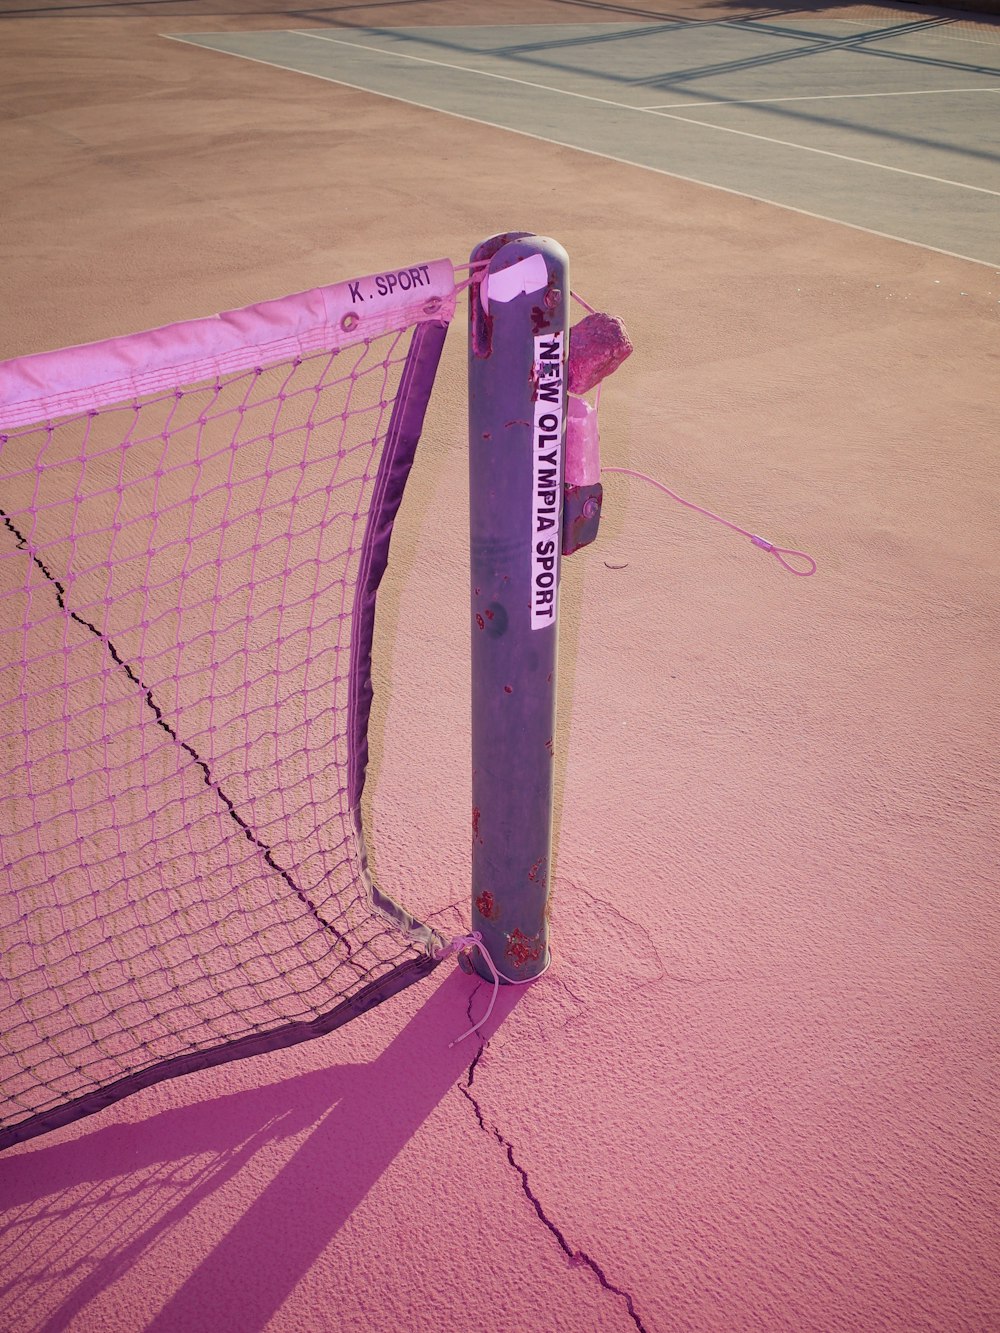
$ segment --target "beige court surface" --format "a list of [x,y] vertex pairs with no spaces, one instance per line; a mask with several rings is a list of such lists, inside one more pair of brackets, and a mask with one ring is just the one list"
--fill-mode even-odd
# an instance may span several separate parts
[[[748,16],[879,25],[934,13],[997,65],[996,19],[906,6],[775,7],[444,0],[322,5],[175,3],[88,7],[20,2],[0,7],[0,358],[104,338],[446,255],[461,263],[485,236],[524,227],[565,244],[579,295],[624,319],[637,350],[602,392],[603,461],[643,471],[742,526],[816,557],[814,578],[790,577],[766,553],[636,481],[609,475],[599,543],[564,564],[553,969],[522,995],[503,994],[482,1040],[447,1046],[487,1004],[488,987],[448,967],[328,1039],[152,1088],[85,1121],[0,1155],[0,1329],[123,1330],[560,1330],[990,1330],[1000,1325],[997,895],[1000,830],[997,477],[1000,275],[996,268],[742,195],[331,82],[166,40],[164,35],[320,28],[350,33],[437,25],[722,22]],[[465,350],[460,308],[397,529],[378,627],[370,814],[374,863],[381,882],[419,913],[465,905],[469,858]]]

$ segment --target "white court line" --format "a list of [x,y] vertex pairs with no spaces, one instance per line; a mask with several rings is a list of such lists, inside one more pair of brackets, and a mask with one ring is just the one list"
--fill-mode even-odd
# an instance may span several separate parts
[[638,107],[603,98],[556,88],[506,75],[481,70],[360,43],[346,41],[308,30],[293,30],[296,35],[347,47],[369,51],[394,59],[401,59],[502,81],[591,102],[639,114],[647,114],[734,135],[886,171],[995,197],[1000,197],[1000,191],[994,190],[839,153],[702,121],[692,117],[667,114],[663,111],[645,107]]
[[668,119],[709,128],[771,144],[783,146],[856,164],[863,165],[894,173],[1000,198],[1000,191],[935,176],[855,157],[833,151],[800,144],[727,126],[717,125],[691,117],[667,114],[663,112],[653,112]]
[[804,101],[860,99],[878,97],[900,97],[982,92],[1000,94],[1000,85],[991,87],[948,89],[923,89],[867,93],[815,95],[802,95],[766,98],[744,99],[727,99],[698,101],[692,100],[667,104],[652,104],[641,109],[648,110],[656,110],[702,106],[731,106]]
[[192,37],[160,33],[162,38],[193,46],[200,50],[216,54],[230,55],[287,73],[314,78],[380,98],[447,116],[503,133],[515,134],[549,146],[563,147],[608,161],[643,170],[738,197],[764,203],[792,213],[943,255],[989,268],[1000,276],[1000,262],[970,256],[909,238],[808,210],[763,196],[615,155],[584,147],[578,144],[503,126],[482,118],[444,109],[439,106],[396,94],[380,93],[367,86],[329,75],[315,73],[261,58],[210,47]]
[[[678,16],[651,17],[647,23],[637,16],[632,24],[610,22],[547,24],[502,23],[477,25],[477,30],[482,32],[523,28],[527,26],[545,26],[565,28],[616,29],[626,36],[638,31],[635,25],[659,31],[692,28],[726,27],[744,31],[766,30],[774,26],[776,36],[824,37],[823,33],[810,32],[807,28],[796,31],[781,28],[771,21],[774,15],[756,17],[748,14],[744,19],[683,19]],[[921,36],[930,31],[943,40],[981,45],[1000,45],[1000,26],[994,39],[951,35],[951,24],[960,21],[968,25],[973,19],[935,21],[935,16],[921,17],[916,15],[890,27],[871,27],[877,20],[860,21],[844,19],[822,14],[817,23],[838,23],[870,30],[882,38],[894,27],[900,29],[899,36]],[[453,30],[470,25],[450,23],[426,23],[420,25],[420,30],[429,29]],[[782,23],[793,21],[813,22],[808,16],[800,15],[796,21],[794,14],[787,19],[777,20]],[[575,39],[567,37],[564,44],[571,45]],[[412,33],[415,29],[405,27],[401,30]],[[983,13],[981,17],[992,17]]]
[[[644,24],[640,18],[636,20],[639,26],[658,31],[694,28],[729,28],[735,31],[755,33],[773,28],[775,36],[824,40],[825,34],[804,29],[798,30],[783,29],[765,17],[757,18],[749,15],[743,19],[684,20],[677,17],[653,19]],[[919,37],[930,31],[940,40],[985,46],[1000,46],[1000,27],[995,28],[996,35],[993,39],[953,35],[948,25],[956,20],[950,20],[946,23],[934,22],[932,16],[922,19],[915,16],[901,24],[890,25],[899,29],[898,37]],[[890,40],[887,34],[892,28],[872,27],[873,20],[863,22],[824,15],[817,21],[823,23],[838,23],[866,29],[881,39]],[[626,24],[596,23],[590,24],[551,24],[546,26],[622,29],[621,33],[608,34],[630,36],[637,30]],[[525,24],[481,24],[477,30],[482,32],[525,28]],[[457,27],[469,26],[444,23],[420,24],[420,30],[430,29],[453,30]],[[828,39],[831,44],[840,40],[831,35]],[[567,38],[565,44],[573,44],[573,38]],[[811,19],[804,17],[800,21],[808,23]],[[412,33],[414,29],[401,29]],[[489,54],[485,49],[480,54]]]
[[[418,56],[408,53],[360,43],[344,41],[313,30],[290,30],[296,35],[357,49],[373,52],[390,58],[407,60],[511,83],[543,91],[562,95],[630,111],[642,112],[646,109],[591,95],[562,89],[512,76]],[[482,56],[489,57],[492,52],[481,52]]]

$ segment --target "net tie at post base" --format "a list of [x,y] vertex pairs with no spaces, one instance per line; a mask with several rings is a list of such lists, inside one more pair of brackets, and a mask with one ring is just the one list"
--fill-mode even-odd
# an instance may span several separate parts
[[477,947],[492,975],[493,983],[493,990],[489,1004],[483,1017],[459,1037],[449,1043],[450,1050],[477,1031],[488,1021],[493,1011],[501,983],[522,986],[531,984],[547,971],[551,963],[551,954],[542,971],[535,976],[523,979],[513,979],[500,972],[484,942],[481,932],[475,931],[468,934],[455,937],[444,947],[433,952],[432,956],[436,963],[456,954],[469,953]]

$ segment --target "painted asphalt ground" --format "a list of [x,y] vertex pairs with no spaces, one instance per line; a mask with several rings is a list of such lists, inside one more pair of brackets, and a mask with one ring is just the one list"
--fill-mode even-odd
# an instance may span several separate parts
[[987,26],[981,38],[952,30],[948,18],[899,16],[898,22],[798,21],[786,18],[706,23],[689,22],[375,29],[329,32],[317,30],[175,35],[179,40],[655,170],[987,264],[1000,264],[1000,33]]
[[[988,268],[462,120],[162,39],[163,31],[304,25],[293,0],[194,2],[99,20],[0,24],[7,264],[0,330],[9,355],[128,332],[470,247],[505,226],[527,225],[565,243],[581,293],[625,318],[637,349],[601,398],[607,462],[633,466],[821,561],[816,579],[790,579],[770,557],[635,483],[609,479],[600,543],[564,571],[560,859],[553,919],[554,969],[543,984],[498,1000],[482,1051],[449,1046],[490,993],[454,968],[321,1041],[160,1085],[0,1159],[0,1324],[12,1333],[164,1330],[462,1333],[481,1326],[521,1333],[632,1333],[629,1298],[648,1333],[731,1329],[772,1333],[994,1329],[1000,1326],[997,908],[997,658],[996,279]],[[455,328],[396,531],[379,613],[371,827],[383,883],[417,912],[467,897],[468,769],[465,347]],[[573,10],[553,0],[333,3],[323,31],[371,45],[349,22],[557,21]]]

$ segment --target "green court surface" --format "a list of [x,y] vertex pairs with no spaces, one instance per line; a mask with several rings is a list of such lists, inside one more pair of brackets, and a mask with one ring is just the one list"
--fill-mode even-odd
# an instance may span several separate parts
[[948,19],[897,14],[867,23],[796,15],[719,21],[275,31],[181,36],[184,41],[676,176],[985,263],[1000,263],[1000,28],[956,29]]

